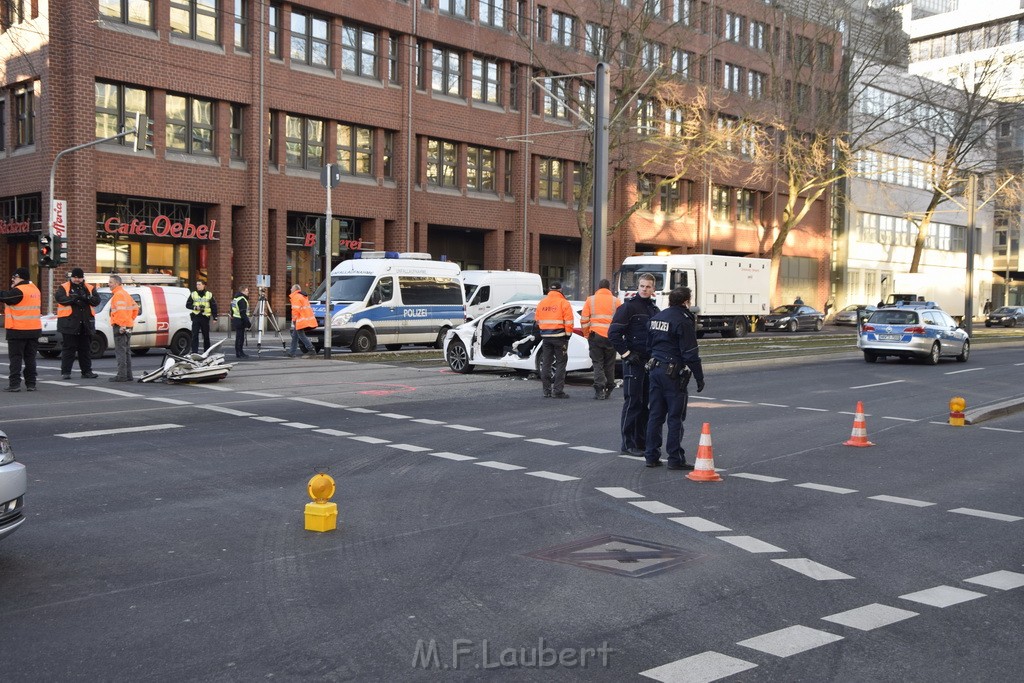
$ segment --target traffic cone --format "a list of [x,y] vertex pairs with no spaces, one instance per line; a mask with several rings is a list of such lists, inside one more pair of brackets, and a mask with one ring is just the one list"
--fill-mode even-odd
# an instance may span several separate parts
[[688,479],[699,482],[720,482],[724,480],[715,470],[713,459],[713,450],[709,423],[704,422],[703,425],[697,454],[694,469],[686,475]]
[[867,440],[866,424],[864,414],[863,405],[861,401],[857,401],[856,410],[851,437],[843,445],[847,446],[862,447],[867,447],[876,445]]

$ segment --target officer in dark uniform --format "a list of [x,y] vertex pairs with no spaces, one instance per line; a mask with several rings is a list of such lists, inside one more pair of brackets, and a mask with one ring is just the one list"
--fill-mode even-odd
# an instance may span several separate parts
[[652,317],[649,323],[647,349],[650,356],[650,413],[647,426],[645,457],[647,467],[661,466],[662,427],[668,417],[668,434],[666,446],[668,470],[693,470],[693,465],[685,462],[681,441],[688,400],[687,386],[691,373],[696,382],[697,392],[701,392],[705,385],[703,371],[698,349],[695,315],[686,307],[691,297],[691,290],[685,286],[670,291],[668,308]]
[[659,311],[653,300],[655,277],[647,272],[638,276],[636,295],[617,308],[609,328],[609,339],[623,362],[623,391],[624,403],[620,422],[621,440],[621,453],[643,458],[648,418],[648,380],[644,366],[647,360],[647,328],[649,320]]

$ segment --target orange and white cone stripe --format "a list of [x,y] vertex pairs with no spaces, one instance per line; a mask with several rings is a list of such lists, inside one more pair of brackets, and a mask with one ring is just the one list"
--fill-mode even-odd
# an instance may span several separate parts
[[710,431],[710,424],[705,422],[703,424],[694,470],[686,475],[688,479],[699,482],[719,482],[723,481],[722,477],[715,471],[713,456],[713,449]]
[[867,437],[866,424],[862,402],[858,401],[857,403],[853,427],[850,439],[842,444],[846,446],[863,447],[875,446],[875,444],[869,441]]

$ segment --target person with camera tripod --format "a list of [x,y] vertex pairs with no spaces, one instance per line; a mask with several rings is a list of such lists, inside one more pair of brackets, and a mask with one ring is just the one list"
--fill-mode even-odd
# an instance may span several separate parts
[[687,307],[692,295],[690,288],[680,287],[669,292],[668,307],[651,318],[648,327],[647,350],[650,359],[646,365],[650,378],[649,405],[650,414],[647,425],[645,455],[646,467],[657,467],[661,464],[662,429],[667,417],[668,431],[666,446],[668,470],[693,470],[694,466],[685,462],[685,452],[681,444],[688,399],[687,385],[692,374],[695,380],[698,394],[705,388],[705,380],[697,342],[695,316]]
[[236,358],[245,358],[249,356],[244,353],[243,347],[245,342],[246,330],[252,325],[249,315],[249,304],[248,300],[249,290],[248,286],[243,286],[233,298],[231,304],[231,318],[232,328],[235,332],[235,354]]

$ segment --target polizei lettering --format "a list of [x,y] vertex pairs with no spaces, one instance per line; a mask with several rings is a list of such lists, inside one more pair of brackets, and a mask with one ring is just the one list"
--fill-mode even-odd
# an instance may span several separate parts
[[428,310],[425,308],[407,308],[403,310],[403,317],[410,318],[424,318],[428,317]]
[[649,324],[650,325],[650,329],[654,331],[669,332],[670,326],[667,321],[661,321],[651,320]]

